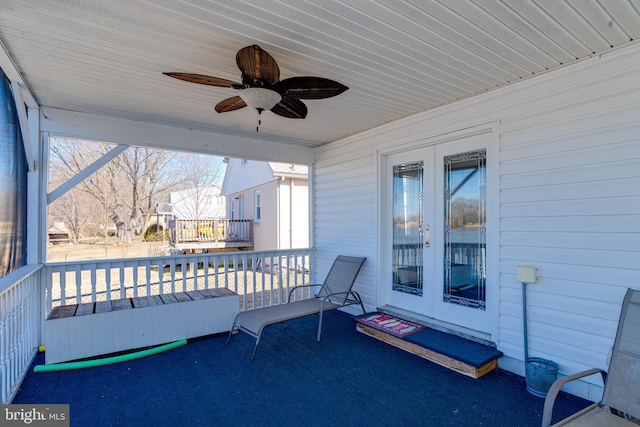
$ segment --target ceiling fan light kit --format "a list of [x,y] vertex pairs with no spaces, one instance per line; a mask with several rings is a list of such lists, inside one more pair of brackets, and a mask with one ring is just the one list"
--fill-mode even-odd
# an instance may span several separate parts
[[234,111],[248,106],[257,110],[259,116],[265,109],[283,117],[303,119],[307,116],[307,107],[300,99],[322,99],[332,97],[346,91],[348,87],[332,80],[319,77],[294,77],[279,81],[280,72],[276,61],[256,44],[239,50],[236,56],[236,62],[241,72],[242,83],[237,83],[229,80],[216,77],[186,73],[163,73],[171,77],[190,82],[220,87],[228,87],[239,90],[239,95],[224,100],[218,103],[215,108],[218,113]]
[[271,110],[275,105],[281,101],[282,97],[280,94],[270,89],[254,87],[241,89],[239,95],[249,108],[257,109],[260,112],[264,110]]

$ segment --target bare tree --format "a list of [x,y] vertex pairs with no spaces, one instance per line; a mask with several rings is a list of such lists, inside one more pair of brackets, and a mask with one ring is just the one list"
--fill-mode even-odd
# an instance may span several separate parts
[[[176,181],[168,172],[168,166],[171,160],[176,157],[176,153],[148,148],[130,147],[99,170],[81,182],[77,188],[91,195],[100,202],[117,228],[119,243],[131,243],[133,233],[140,228],[146,228],[147,214],[145,218],[145,224],[141,224],[141,215],[145,208],[147,213],[151,212],[156,194],[175,185]],[[104,155],[113,147],[109,144],[65,139],[53,139],[51,145],[51,166],[59,177],[70,178]]]
[[[131,243],[134,232],[146,230],[149,219],[156,203],[166,201],[171,190],[181,190],[195,191],[191,209],[196,219],[204,214],[208,187],[221,181],[225,168],[222,159],[217,157],[173,152],[149,148],[130,147],[84,180],[59,200],[62,202],[51,208],[52,212],[63,218],[78,239],[83,225],[91,220],[86,215],[94,215],[93,221],[99,223],[106,217],[117,227],[118,243]],[[61,138],[53,138],[50,145],[50,189],[66,181],[109,152],[116,145],[112,144]],[[98,201],[100,208],[91,214],[81,206],[95,206],[80,196],[79,191]]]
[[121,196],[120,201],[128,215],[124,224],[126,241],[131,243],[131,233],[139,226],[143,231],[147,227],[149,215],[145,215],[144,224],[140,222],[142,212],[150,213],[154,205],[155,196],[164,189],[173,187],[179,179],[179,175],[171,174],[168,166],[177,154],[168,151],[146,148],[136,148],[132,147],[114,159],[113,166],[123,172],[123,177],[132,190],[128,198]]
[[49,212],[53,216],[62,220],[70,231],[74,240],[77,242],[83,233],[85,226],[95,220],[99,214],[99,206],[92,202],[92,197],[76,189],[72,189],[53,203],[51,204]]

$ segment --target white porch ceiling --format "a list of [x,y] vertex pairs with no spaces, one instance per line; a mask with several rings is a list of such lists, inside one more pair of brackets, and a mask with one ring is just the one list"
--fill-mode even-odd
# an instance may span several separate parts
[[[1,0],[0,5],[0,39],[43,111],[53,108],[161,124],[310,147],[314,147],[374,128],[390,121],[482,93],[640,39],[640,0],[354,0],[350,1],[258,0],[101,0]],[[240,73],[235,62],[236,52],[242,47],[256,43],[272,55],[281,68],[281,78],[310,75],[333,79],[351,88],[336,98],[305,101],[310,112],[305,120],[286,119],[265,111],[259,133],[255,134],[256,113],[247,108],[218,115],[213,108],[218,102],[235,94],[235,90],[187,83],[164,76],[162,72],[198,73],[240,81]]]

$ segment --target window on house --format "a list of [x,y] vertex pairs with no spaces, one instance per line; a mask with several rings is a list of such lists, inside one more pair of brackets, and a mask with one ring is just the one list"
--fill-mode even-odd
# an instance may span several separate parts
[[255,222],[260,222],[261,218],[261,195],[259,191],[255,191],[255,212],[254,219],[255,217]]
[[231,199],[230,204],[230,218],[231,220],[235,219],[235,199]]
[[245,204],[244,195],[240,195],[239,197],[238,208],[238,212],[239,216],[238,219],[245,219],[245,210],[244,212]]

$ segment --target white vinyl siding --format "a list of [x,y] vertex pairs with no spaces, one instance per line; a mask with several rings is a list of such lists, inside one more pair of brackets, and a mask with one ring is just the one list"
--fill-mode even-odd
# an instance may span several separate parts
[[223,194],[227,196],[244,191],[270,181],[274,180],[273,172],[267,162],[245,161],[238,159],[230,159],[223,187]]
[[[373,130],[317,149],[314,180],[314,236],[320,277],[328,269],[333,258],[340,253],[366,256],[367,260],[354,289],[361,293],[369,309],[381,301],[377,247],[380,238],[377,159],[380,151],[404,145],[416,146],[480,124],[496,122],[499,148],[499,213],[493,212],[499,226],[499,311],[493,339],[506,356],[502,362],[505,368],[523,374],[522,295],[515,274],[517,265],[532,265],[538,269],[539,282],[528,286],[529,356],[551,359],[559,364],[561,374],[572,373],[587,367],[606,367],[607,354],[613,342],[623,295],[627,287],[640,288],[640,77],[640,44],[632,46],[441,108],[394,122]],[[597,377],[570,388],[575,393],[595,399],[600,391]]]

